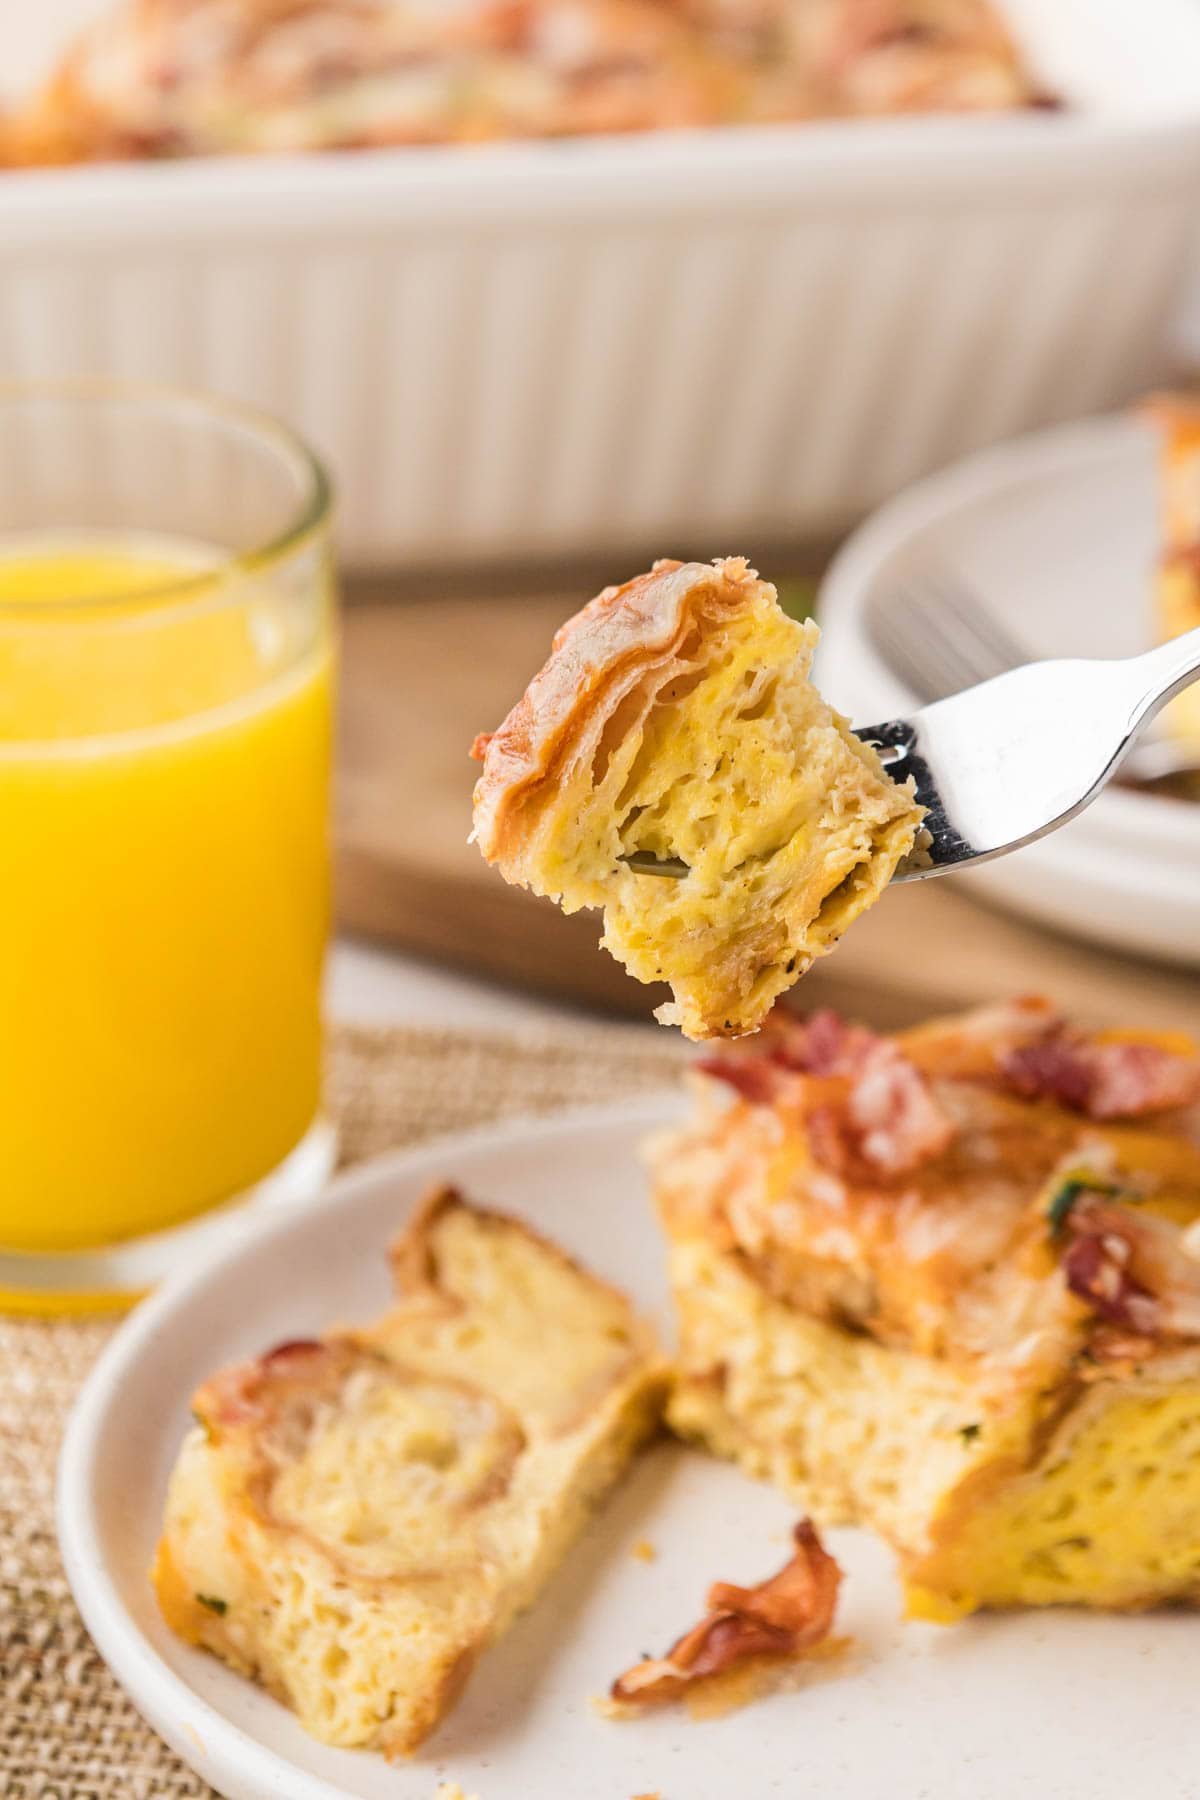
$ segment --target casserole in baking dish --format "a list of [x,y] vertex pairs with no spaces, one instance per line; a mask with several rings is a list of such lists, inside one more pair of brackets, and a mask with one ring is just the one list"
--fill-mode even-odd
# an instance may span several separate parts
[[[1036,80],[1064,99],[1062,112],[768,124],[531,142],[8,172],[0,181],[1,374],[22,377],[92,371],[200,384],[284,413],[322,450],[340,480],[343,554],[354,564],[432,564],[598,551],[765,554],[771,542],[834,533],[906,482],[961,452],[1025,428],[1122,403],[1170,374],[1168,327],[1192,237],[1200,159],[1200,14],[1190,0],[1009,1],[1005,8]],[[10,21],[12,61],[41,14]]]

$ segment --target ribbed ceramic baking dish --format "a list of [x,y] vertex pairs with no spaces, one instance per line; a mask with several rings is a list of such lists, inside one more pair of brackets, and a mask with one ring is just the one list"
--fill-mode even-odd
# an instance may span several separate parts
[[533,145],[41,172],[0,176],[0,372],[13,376],[99,372],[199,383],[286,415],[328,457],[340,482],[343,552],[355,565],[432,564],[636,546],[714,554],[838,530],[905,482],[966,450],[1032,426],[1120,404],[1169,370],[1168,329],[1200,208],[1200,4],[1187,0],[1010,0],[1008,8],[1040,76],[1069,102],[1063,114],[920,119]]

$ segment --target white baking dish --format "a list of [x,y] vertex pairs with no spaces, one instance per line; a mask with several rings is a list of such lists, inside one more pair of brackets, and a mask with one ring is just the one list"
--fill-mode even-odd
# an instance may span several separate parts
[[1121,403],[1169,370],[1168,326],[1190,247],[1200,193],[1200,4],[1185,0],[1010,0],[1009,9],[1040,75],[1072,104],[1066,115],[929,119],[685,134],[638,139],[8,174],[0,178],[0,372],[14,376],[98,372],[198,383],[283,413],[328,457],[340,481],[343,550],[354,564],[434,563],[633,546],[718,553],[837,530],[900,485],[960,452],[1025,428]]

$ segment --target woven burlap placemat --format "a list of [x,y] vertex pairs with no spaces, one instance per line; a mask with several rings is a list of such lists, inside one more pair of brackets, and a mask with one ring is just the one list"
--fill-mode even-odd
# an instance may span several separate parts
[[[117,1326],[110,1320],[45,1322],[0,1317],[0,1796],[7,1800],[202,1800],[213,1791],[185,1769],[144,1724],[101,1662],[74,1607],[58,1557],[53,1518],[54,1469],[67,1411],[92,1363]],[[357,1162],[398,1146],[507,1116],[608,1099],[664,1084],[679,1068],[679,1053],[668,1036],[620,1026],[580,1027],[517,1037],[414,1030],[337,1027],[331,1035],[328,1078],[329,1106],[340,1127],[343,1162]]]

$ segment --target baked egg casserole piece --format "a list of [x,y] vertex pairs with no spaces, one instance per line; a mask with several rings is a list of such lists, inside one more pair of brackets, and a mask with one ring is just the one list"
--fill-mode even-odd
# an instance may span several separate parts
[[[1156,577],[1156,633],[1163,642],[1200,625],[1200,396],[1161,395],[1148,404],[1146,411],[1161,432],[1160,482],[1163,549]],[[1193,684],[1168,704],[1163,716],[1171,732],[1200,748],[1200,685]]]
[[660,1420],[665,1374],[653,1337],[619,1295],[516,1220],[477,1207],[447,1188],[432,1195],[392,1251],[399,1299],[376,1326],[288,1344],[206,1381],[194,1398],[195,1420],[172,1475],[153,1579],[161,1609],[172,1630],[260,1682],[326,1744],[374,1747],[392,1758],[413,1752],[449,1709],[479,1656],[534,1599],[594,1508]]
[[752,1046],[729,1046],[700,1065],[696,1116],[649,1151],[680,1328],[679,1378],[667,1411],[673,1429],[780,1487],[822,1523],[860,1523],[878,1529],[896,1548],[910,1616],[947,1621],[978,1608],[1054,1604],[1126,1609],[1200,1598],[1200,1060],[1190,1040],[1075,1030],[1047,1003],[1029,999],[884,1038],[828,1015],[774,1020]]
[[[606,589],[559,630],[548,661],[499,729],[475,743],[483,768],[475,789],[474,835],[484,856],[509,881],[555,900],[566,912],[602,907],[605,946],[640,982],[668,981],[675,999],[655,1015],[695,1040],[755,1031],[773,1004],[878,896],[913,843],[922,815],[909,789],[890,780],[877,756],[821,698],[808,677],[819,630],[785,615],[773,589],[738,557],[709,564],[662,561],[626,585]],[[685,868],[681,879],[637,871],[629,857]]]

